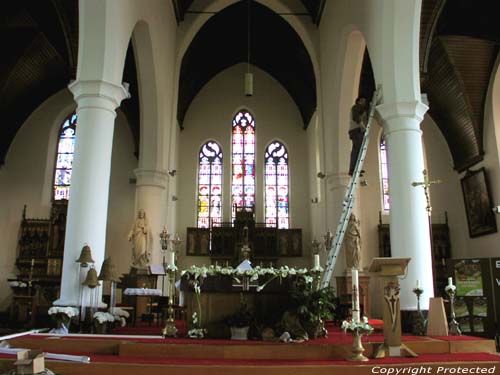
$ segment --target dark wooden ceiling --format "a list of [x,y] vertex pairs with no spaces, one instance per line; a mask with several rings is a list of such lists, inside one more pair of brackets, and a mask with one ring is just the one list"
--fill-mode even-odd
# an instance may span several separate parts
[[[4,52],[0,58],[0,116],[2,120],[0,127],[0,165],[4,164],[6,154],[18,130],[34,110],[50,96],[65,88],[76,75],[76,69],[78,46],[78,0],[21,0],[2,2],[0,16],[0,39]],[[128,51],[124,80],[131,83],[132,100],[124,101],[121,108],[128,118],[133,132],[138,136],[138,114],[137,83],[133,53]]]
[[[445,138],[452,156],[455,170],[461,172],[483,160],[484,154],[483,132],[484,124],[484,107],[493,67],[498,54],[498,45],[500,41],[500,23],[496,20],[500,10],[500,2],[483,0],[476,2],[468,0],[422,0],[420,36],[420,60],[421,90],[428,95],[429,105],[429,114],[437,124]],[[360,84],[360,94],[370,98],[375,85],[368,54],[365,52]]]
[[[428,94],[430,105],[429,113],[436,122],[445,137],[453,157],[455,169],[462,171],[482,160],[484,152],[483,131],[483,117],[485,100],[500,39],[500,24],[496,21],[500,10],[500,1],[443,0],[423,0],[421,17],[420,66],[422,81],[422,91]],[[0,16],[0,37],[5,51],[0,58],[0,114],[3,120],[0,129],[0,164],[3,164],[8,149],[18,130],[32,112],[47,98],[67,86],[70,80],[75,78],[78,42],[78,0],[21,0],[14,2],[2,2]],[[286,88],[297,105],[306,124],[316,106],[315,83],[310,58],[296,33],[276,14],[252,0],[252,22],[258,22],[260,28],[252,32],[251,62],[273,76]],[[223,69],[236,63],[246,61],[246,38],[246,0],[242,0],[223,10],[204,25],[193,41],[184,58],[179,86],[178,116],[181,123],[190,102],[208,80]],[[131,84],[132,99],[122,102],[121,109],[129,120],[137,148],[139,143],[139,112],[136,68],[132,49],[129,45],[123,79]],[[374,82],[369,56],[365,53],[359,93],[370,98]],[[319,24],[325,0],[301,0],[313,23]],[[181,23],[193,0],[172,0],[178,20]]]

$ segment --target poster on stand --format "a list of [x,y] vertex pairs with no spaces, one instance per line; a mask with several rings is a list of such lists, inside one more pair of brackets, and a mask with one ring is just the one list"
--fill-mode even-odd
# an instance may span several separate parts
[[481,264],[479,259],[463,259],[454,264],[454,269],[456,288],[456,296],[483,296],[483,285]]

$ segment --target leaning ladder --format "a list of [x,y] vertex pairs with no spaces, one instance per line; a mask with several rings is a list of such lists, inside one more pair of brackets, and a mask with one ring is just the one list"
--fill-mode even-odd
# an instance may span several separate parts
[[381,92],[381,88],[379,85],[374,93],[370,106],[369,115],[366,128],[363,139],[361,150],[358,157],[352,177],[349,184],[342,204],[343,206],[341,215],[334,239],[330,248],[323,277],[321,283],[321,288],[328,287],[336,261],[338,255],[343,241],[345,232],[353,209],[355,198],[354,194],[356,189],[368,147],[370,130],[376,106],[380,97]]

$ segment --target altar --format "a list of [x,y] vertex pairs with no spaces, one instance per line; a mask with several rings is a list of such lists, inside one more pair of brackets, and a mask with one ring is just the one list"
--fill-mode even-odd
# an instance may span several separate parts
[[222,325],[225,318],[239,310],[244,305],[258,317],[279,320],[281,316],[290,306],[290,298],[288,292],[291,287],[291,281],[289,278],[281,280],[275,279],[269,282],[264,289],[258,291],[258,286],[264,284],[267,280],[262,278],[257,282],[250,282],[247,290],[240,284],[236,283],[234,279],[230,276],[209,276],[203,278],[200,286],[201,292],[198,296],[195,292],[193,280],[183,277],[181,280],[181,289],[184,293],[184,299],[189,321],[194,311],[199,314],[200,308],[203,321],[203,325],[209,327],[209,333],[216,325]]

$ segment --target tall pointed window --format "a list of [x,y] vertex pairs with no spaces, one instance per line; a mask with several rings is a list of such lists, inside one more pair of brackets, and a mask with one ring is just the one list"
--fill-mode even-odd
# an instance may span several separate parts
[[273,141],[267,147],[265,153],[265,221],[267,227],[277,227],[281,229],[285,229],[289,228],[289,202],[288,195],[289,186],[288,159],[288,153],[286,147],[278,141]]
[[236,114],[233,120],[232,127],[232,191],[231,195],[232,219],[234,221],[236,213],[235,207],[254,208],[255,202],[255,124],[253,116],[247,111],[243,110]]
[[387,151],[385,139],[383,135],[381,136],[380,143],[379,153],[380,157],[380,176],[382,196],[382,205],[384,212],[390,211],[389,183],[389,173],[388,166]]
[[201,148],[199,154],[198,189],[198,205],[197,226],[200,228],[207,228],[211,226],[219,226],[222,220],[222,167],[223,155],[220,145],[214,141],[207,141]]
[[75,112],[65,120],[60,129],[57,150],[57,154],[55,167],[54,182],[53,189],[54,193],[53,198],[55,200],[69,199],[69,193],[71,178],[75,144],[77,116]]

